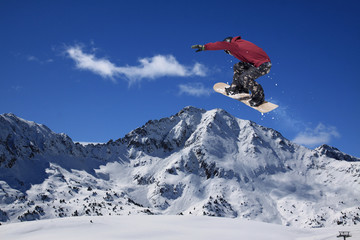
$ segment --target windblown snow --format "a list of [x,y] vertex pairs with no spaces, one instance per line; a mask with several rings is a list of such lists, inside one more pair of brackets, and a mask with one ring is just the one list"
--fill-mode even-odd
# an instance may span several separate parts
[[360,223],[360,159],[346,154],[333,147],[324,145],[312,150],[291,142],[276,131],[256,124],[250,121],[238,119],[221,109],[216,109],[208,111],[192,107],[186,107],[175,115],[158,120],[150,121],[120,139],[103,144],[91,144],[83,145],[73,142],[67,135],[54,133],[47,126],[24,120],[12,114],[0,114],[0,222],[8,223],[77,216],[176,215],[211,216],[252,220],[283,225],[301,227],[331,227],[340,225],[352,226]]

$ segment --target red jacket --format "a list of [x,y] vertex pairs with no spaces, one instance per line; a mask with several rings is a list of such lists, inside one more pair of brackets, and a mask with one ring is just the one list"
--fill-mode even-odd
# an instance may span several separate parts
[[233,56],[241,61],[251,63],[256,67],[258,67],[262,64],[266,62],[270,62],[270,59],[263,49],[248,41],[244,40],[239,36],[233,37],[230,43],[228,42],[222,41],[211,43],[205,44],[205,50],[228,50]]

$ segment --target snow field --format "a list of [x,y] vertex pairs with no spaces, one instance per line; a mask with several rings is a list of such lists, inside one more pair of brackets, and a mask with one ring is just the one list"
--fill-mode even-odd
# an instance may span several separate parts
[[26,240],[30,239],[43,240],[61,240],[65,239],[88,240],[96,240],[100,239],[113,240],[139,240],[143,239],[150,240],[203,240],[232,240],[236,239],[267,240],[326,240],[335,239],[339,231],[350,231],[352,235],[351,240],[360,240],[360,227],[342,227],[315,229],[303,229],[245,220],[225,218],[209,217],[183,216],[137,216],[97,217],[82,217],[64,218],[18,223],[11,224],[0,226],[0,235],[1,239],[12,240]]

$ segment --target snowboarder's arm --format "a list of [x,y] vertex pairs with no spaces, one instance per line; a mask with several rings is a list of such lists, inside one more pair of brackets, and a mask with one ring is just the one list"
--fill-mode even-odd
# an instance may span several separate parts
[[234,47],[232,43],[221,41],[217,41],[219,42],[209,43],[208,43],[204,45],[193,45],[192,47],[193,49],[197,49],[196,52],[208,50],[226,50],[231,51]]
[[232,44],[228,42],[221,41],[217,41],[219,42],[209,43],[204,45],[206,51],[207,50],[231,50],[232,48]]

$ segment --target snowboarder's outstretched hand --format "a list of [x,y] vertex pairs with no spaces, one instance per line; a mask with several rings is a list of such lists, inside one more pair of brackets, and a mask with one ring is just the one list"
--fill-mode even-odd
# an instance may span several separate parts
[[195,49],[197,49],[196,52],[204,51],[205,50],[205,46],[203,45],[194,45],[190,48]]

